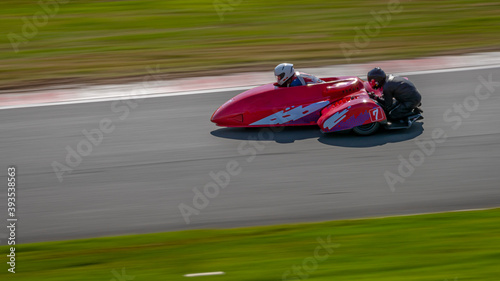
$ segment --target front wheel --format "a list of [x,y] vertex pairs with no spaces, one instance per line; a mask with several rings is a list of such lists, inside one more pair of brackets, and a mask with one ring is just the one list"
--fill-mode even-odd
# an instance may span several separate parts
[[370,135],[374,133],[379,129],[380,125],[380,123],[376,122],[368,124],[367,124],[355,127],[353,129],[354,132],[359,135],[363,135],[365,136]]

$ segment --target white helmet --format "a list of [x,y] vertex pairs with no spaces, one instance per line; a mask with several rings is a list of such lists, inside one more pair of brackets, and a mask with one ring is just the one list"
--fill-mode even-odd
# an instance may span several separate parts
[[293,65],[293,64],[286,63],[282,63],[277,66],[274,71],[275,77],[276,75],[278,85],[283,86],[287,80],[291,78],[295,75],[295,71]]

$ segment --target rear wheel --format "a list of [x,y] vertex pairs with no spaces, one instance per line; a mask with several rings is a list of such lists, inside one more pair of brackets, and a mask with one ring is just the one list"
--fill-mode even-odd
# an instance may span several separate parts
[[368,124],[367,124],[355,127],[353,129],[354,132],[359,135],[370,135],[374,133],[379,129],[380,125],[380,123],[376,122]]

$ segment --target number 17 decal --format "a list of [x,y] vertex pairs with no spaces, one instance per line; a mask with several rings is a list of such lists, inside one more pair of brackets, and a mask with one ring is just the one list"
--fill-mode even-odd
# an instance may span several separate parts
[[370,115],[371,121],[374,122],[380,121],[384,119],[384,114],[382,113],[380,108],[375,108],[369,111]]

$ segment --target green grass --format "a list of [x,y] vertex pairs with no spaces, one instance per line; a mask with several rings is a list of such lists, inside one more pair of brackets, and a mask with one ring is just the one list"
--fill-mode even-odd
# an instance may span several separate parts
[[[355,27],[363,29],[374,18],[370,13],[387,10],[387,1],[369,1],[291,0],[285,1],[263,0],[245,0],[239,1],[217,0],[221,3],[237,3],[225,12],[222,22],[214,6],[215,0],[130,0],[126,1],[72,0],[59,6],[59,12],[39,28],[35,36],[19,46],[19,52],[15,53],[8,38],[11,32],[22,36],[23,17],[31,18],[35,13],[43,11],[34,0],[2,0],[0,29],[3,33],[0,37],[0,87],[48,83],[104,80],[145,75],[147,66],[160,64],[166,79],[192,75],[209,75],[233,71],[270,70],[277,64],[284,61],[294,62],[300,67],[341,63],[348,63],[339,44],[345,43],[353,45],[356,34]],[[487,1],[461,0],[420,1],[400,0],[402,12],[391,15],[390,24],[385,27],[351,58],[353,62],[381,59],[393,59],[478,50],[498,49],[500,45],[500,2],[493,0]]]
[[[218,230],[201,230],[44,243],[17,245],[17,274],[8,274],[6,264],[0,274],[0,280],[110,280],[114,278],[112,271],[120,272],[124,268],[127,275],[135,276],[135,280],[185,280],[184,274],[204,272],[224,271],[227,275],[198,278],[201,280],[281,280],[283,273],[295,266],[301,267],[304,260],[314,256],[318,238],[325,240],[330,236],[332,243],[337,244],[326,260],[318,262],[318,268],[310,272],[308,280],[398,281],[403,280],[435,281],[454,280],[498,280],[500,252],[500,209],[483,211],[459,212],[377,219],[350,220],[318,223]],[[0,251],[4,256],[8,247],[2,246]],[[323,249],[319,254],[324,255]]]

